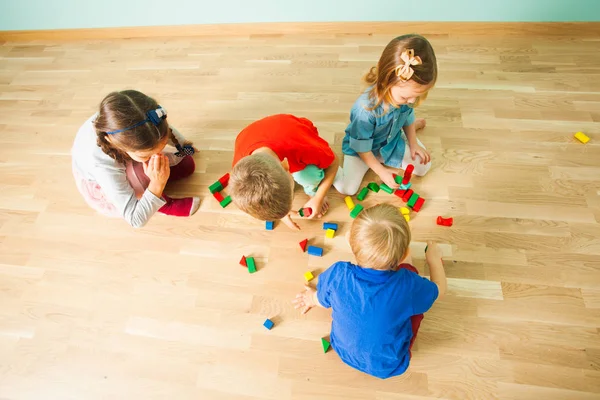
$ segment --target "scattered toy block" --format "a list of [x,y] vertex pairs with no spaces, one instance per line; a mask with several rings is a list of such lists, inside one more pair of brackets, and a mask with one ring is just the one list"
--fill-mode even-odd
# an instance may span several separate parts
[[401,206],[400,211],[402,215],[406,215],[410,214],[410,210],[409,209],[405,207],[402,207]]
[[351,211],[350,215],[352,218],[356,218],[360,213],[363,209],[363,206],[359,204],[354,207],[355,208]]
[[330,342],[324,338],[322,338],[322,344],[323,352],[325,353],[329,350],[330,346]]
[[323,223],[323,230],[332,229],[337,232],[338,226],[336,223],[332,223],[327,222]]
[[578,132],[573,136],[577,139],[582,143],[584,144],[588,142],[591,139],[582,132]]
[[335,233],[336,231],[332,229],[327,229],[326,232],[326,237],[330,239],[333,239],[335,235]]
[[407,189],[409,190],[405,191],[403,197],[402,195],[402,200],[406,202],[408,202],[408,201],[413,194],[414,193],[412,189]]
[[309,271],[304,274],[304,277],[307,282],[311,281],[314,277],[311,271]]
[[308,254],[311,255],[315,256],[322,257],[323,253],[323,248],[322,248],[315,246],[308,246]]
[[355,205],[351,197],[350,196],[346,196],[345,199],[345,203],[349,210],[352,210],[355,206]]
[[226,196],[225,199],[220,202],[221,207],[224,208],[232,202],[230,201],[232,201],[230,196]]
[[245,267],[247,267],[247,263],[246,258],[245,256],[242,256],[242,258],[239,263],[241,265]]
[[255,261],[253,257],[247,257],[246,260],[249,273],[253,273],[257,271]]
[[380,188],[378,184],[374,182],[372,182],[367,185],[368,189],[376,193],[379,192]]
[[400,198],[402,198],[405,192],[405,190],[399,189],[398,189],[394,191],[394,195],[395,195]]
[[413,193],[410,197],[407,203],[408,206],[412,208],[414,208],[414,206],[416,202],[419,197],[420,196],[416,193]]
[[357,196],[357,198],[359,201],[363,201],[367,195],[369,191],[369,189],[368,187],[364,187],[359,193]]
[[408,184],[410,181],[412,174],[412,173],[414,170],[414,165],[410,164],[409,164],[405,170],[402,182],[404,184]]
[[394,175],[394,179],[396,183],[401,184],[402,182],[402,180],[403,178],[395,174]]
[[446,226],[450,227],[451,226],[453,225],[453,218],[444,218],[440,216],[438,216],[437,219],[437,225]]
[[380,189],[390,194],[392,194],[394,191],[394,189],[390,188],[387,184],[383,183],[380,185]]
[[267,231],[268,230],[273,230],[274,228],[274,221],[266,221],[265,226]]
[[209,191],[214,194],[215,192],[219,192],[223,190],[224,188],[221,182],[217,181],[215,182],[209,186]]
[[312,213],[312,209],[310,208],[301,208],[298,212],[298,214],[302,217],[310,217],[310,216]]
[[229,181],[230,175],[228,172],[227,174],[226,174],[220,178],[219,178],[218,182],[220,182],[224,189],[227,186]]
[[407,214],[405,215],[403,215],[403,216],[408,223],[410,220],[410,216]]
[[307,245],[308,243],[308,239],[303,239],[305,240],[302,240],[299,244],[303,252],[307,251],[306,250]]
[[406,183],[408,184],[400,184],[400,189],[405,190],[409,189],[411,187],[412,183],[410,182]]
[[413,211],[418,212],[419,212],[425,201],[426,200],[421,197],[420,197],[416,200],[415,204],[412,207]]
[[223,201],[224,199],[223,194],[222,196],[221,192],[216,192],[212,194],[214,195],[213,196],[219,203]]
[[264,323],[263,322],[263,326],[269,330],[271,330],[274,325],[273,321],[269,320],[271,319],[266,319]]

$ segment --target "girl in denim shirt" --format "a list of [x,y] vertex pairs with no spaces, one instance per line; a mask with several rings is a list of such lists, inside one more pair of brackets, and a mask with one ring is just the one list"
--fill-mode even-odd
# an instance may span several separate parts
[[431,168],[431,156],[416,136],[416,131],[425,127],[425,119],[415,119],[414,108],[427,97],[428,92],[435,84],[437,77],[437,67],[435,53],[430,43],[422,36],[411,34],[395,38],[385,48],[379,61],[364,78],[369,87],[357,100],[353,105],[350,116],[350,123],[346,129],[342,147],[344,158],[343,169],[339,172],[334,185],[339,192],[353,196],[358,190],[366,172],[371,168],[390,188],[399,188],[393,176],[400,169],[405,169],[408,164],[415,164],[414,175],[423,176]]

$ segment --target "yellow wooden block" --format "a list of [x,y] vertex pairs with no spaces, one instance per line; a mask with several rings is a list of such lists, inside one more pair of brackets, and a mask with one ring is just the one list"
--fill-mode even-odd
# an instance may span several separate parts
[[406,221],[409,222],[410,220],[410,216],[408,214],[404,214],[406,215],[403,215]]
[[354,209],[355,205],[351,197],[350,196],[346,196],[345,198],[345,202],[349,210],[352,211]]
[[405,207],[401,207],[400,209],[400,213],[401,211],[402,215],[406,215],[410,214],[410,210],[409,209]]
[[581,142],[585,144],[586,143],[591,139],[583,133],[582,132],[578,132],[573,136]]
[[326,232],[326,237],[330,239],[334,238],[335,232],[335,230],[331,229],[327,229]]
[[309,271],[304,274],[304,277],[307,282],[311,281],[314,277],[311,271]]

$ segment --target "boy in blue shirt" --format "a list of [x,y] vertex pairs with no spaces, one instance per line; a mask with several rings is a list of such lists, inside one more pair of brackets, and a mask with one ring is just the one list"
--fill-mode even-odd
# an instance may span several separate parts
[[355,219],[351,228],[349,240],[358,265],[347,262],[337,262],[320,275],[316,291],[307,285],[305,291],[297,295],[294,301],[296,308],[303,308],[303,314],[316,305],[332,309],[331,346],[345,363],[361,371],[380,378],[386,378],[402,374],[408,367],[411,355],[410,351],[424,313],[429,310],[436,300],[442,298],[446,290],[446,278],[439,248],[434,242],[428,242],[426,260],[429,264],[431,281],[419,276],[416,268],[412,266],[409,248],[411,237],[409,226],[397,208],[388,204],[381,204],[365,210]]

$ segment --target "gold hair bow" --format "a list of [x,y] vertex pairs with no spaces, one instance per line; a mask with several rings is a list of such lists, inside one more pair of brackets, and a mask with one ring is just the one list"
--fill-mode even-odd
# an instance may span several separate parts
[[403,51],[400,57],[404,64],[396,67],[395,70],[396,75],[404,82],[408,81],[414,73],[414,69],[410,66],[417,65],[421,65],[422,61],[420,57],[414,55],[414,49],[408,49]]

